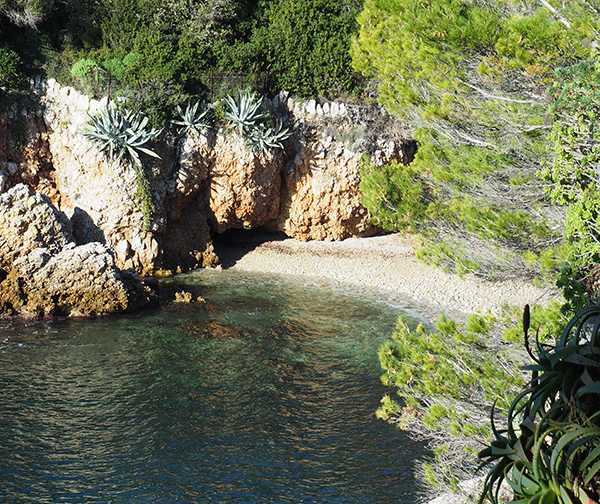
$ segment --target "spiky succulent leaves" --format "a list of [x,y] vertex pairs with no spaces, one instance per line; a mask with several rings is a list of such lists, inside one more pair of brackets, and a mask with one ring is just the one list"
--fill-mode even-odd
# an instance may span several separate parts
[[147,147],[148,143],[160,135],[161,130],[153,129],[147,130],[148,118],[128,111],[121,111],[115,108],[112,102],[98,111],[100,115],[94,116],[88,113],[91,123],[83,135],[90,140],[93,144],[111,160],[118,159],[123,162],[130,163],[133,167],[136,175],[137,195],[141,205],[145,228],[149,229],[155,212],[155,208],[151,185],[143,169],[140,154],[143,153],[156,158],[160,158],[154,151]]
[[480,502],[488,498],[494,503],[498,503],[498,491],[503,481],[509,484],[515,495],[515,502],[549,502],[564,504],[587,502],[588,496],[597,501],[600,490],[600,340],[597,336],[600,329],[600,305],[581,310],[568,324],[554,346],[538,344],[537,363],[525,368],[538,373],[525,390],[515,398],[508,412],[508,427],[506,432],[500,432],[493,428],[495,440],[478,455],[485,465],[494,464],[486,478]]
[[118,159],[141,166],[140,153],[144,153],[155,158],[159,158],[158,154],[147,147],[148,143],[159,136],[162,130],[153,129],[147,130],[148,118],[126,111],[121,112],[111,103],[100,109],[99,115],[95,116],[87,113],[91,120],[90,127],[82,134],[93,142],[100,151],[106,154],[110,160]]
[[259,97],[247,91],[242,92],[238,90],[237,100],[228,95],[224,99],[225,104],[229,110],[224,112],[224,118],[230,122],[227,128],[229,130],[235,128],[240,135],[244,136],[244,131],[256,126],[266,119],[266,116],[259,110],[261,106],[261,101]]
[[264,154],[268,153],[271,150],[277,148],[283,149],[283,141],[291,137],[292,134],[288,128],[284,128],[282,123],[279,119],[274,126],[266,128],[264,125],[260,124],[256,127],[250,129],[246,138],[246,142],[251,151],[258,151]]
[[172,120],[171,122],[174,124],[182,127],[180,134],[182,136],[191,132],[201,133],[202,130],[207,129],[211,127],[211,122],[209,118],[210,107],[206,106],[205,102],[197,102],[194,104],[189,104],[184,111],[178,104],[177,110],[181,120]]

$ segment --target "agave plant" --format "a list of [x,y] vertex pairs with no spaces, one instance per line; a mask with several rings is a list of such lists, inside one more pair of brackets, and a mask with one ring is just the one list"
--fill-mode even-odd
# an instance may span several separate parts
[[525,368],[532,372],[532,378],[527,389],[517,396],[509,408],[507,429],[500,432],[492,425],[496,439],[478,455],[484,464],[495,463],[486,478],[481,503],[487,498],[494,504],[499,502],[499,490],[504,481],[514,492],[514,503],[559,504],[597,503],[600,492],[600,305],[581,310],[569,323],[555,345],[542,345],[536,340],[537,352],[532,352],[528,343],[529,311],[527,306],[524,315],[524,327],[526,346],[535,363]]
[[247,136],[247,146],[253,151],[258,151],[265,153],[274,148],[283,148],[282,142],[292,135],[288,128],[283,128],[283,125],[281,121],[277,121],[274,127],[267,127],[263,124],[260,124],[250,130]]
[[182,127],[181,134],[182,136],[193,131],[200,133],[202,129],[208,129],[211,125],[208,115],[211,109],[203,102],[197,102],[193,105],[189,103],[184,112],[178,104],[177,109],[181,120],[171,120],[172,123]]
[[145,228],[150,227],[155,210],[154,200],[150,183],[143,170],[140,156],[141,152],[159,159],[157,154],[146,146],[149,141],[159,136],[162,130],[146,129],[148,119],[140,115],[127,111],[122,112],[114,107],[113,103],[109,102],[100,112],[97,116],[90,115],[91,126],[82,134],[87,138],[102,152],[106,154],[110,160],[117,159],[130,163],[133,167],[136,175],[137,193],[142,209]]
[[88,114],[91,120],[91,126],[82,134],[94,143],[100,151],[106,153],[110,160],[117,159],[130,162],[137,166],[141,166],[140,154],[143,153],[159,159],[159,155],[147,147],[148,142],[160,136],[161,130],[153,129],[147,130],[148,118],[128,111],[121,111],[115,108],[114,103],[110,102],[101,109],[98,115]]
[[224,113],[224,118],[230,121],[229,129],[235,128],[240,135],[244,135],[245,130],[255,127],[262,123],[267,117],[260,111],[261,101],[257,96],[247,91],[242,92],[238,91],[237,96],[237,100],[228,95],[223,99],[229,110]]

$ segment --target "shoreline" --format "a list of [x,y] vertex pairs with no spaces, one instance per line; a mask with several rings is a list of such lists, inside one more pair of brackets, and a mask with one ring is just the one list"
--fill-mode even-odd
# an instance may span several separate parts
[[277,239],[267,236],[257,236],[250,239],[238,236],[217,252],[223,264],[223,269],[292,275],[315,279],[333,280],[341,283],[405,296],[418,302],[425,303],[443,312],[467,315],[476,312],[498,314],[503,303],[521,308],[526,304],[545,304],[560,297],[558,290],[550,287],[540,288],[525,280],[515,279],[494,282],[481,279],[471,274],[460,277],[455,274],[445,272],[442,268],[426,264],[416,257],[415,237],[403,233],[361,238],[350,238],[340,241],[301,241],[291,238]]

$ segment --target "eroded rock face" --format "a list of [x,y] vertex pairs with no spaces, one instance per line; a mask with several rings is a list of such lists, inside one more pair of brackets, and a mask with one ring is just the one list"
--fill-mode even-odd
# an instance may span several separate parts
[[323,143],[317,142],[307,148],[297,145],[298,153],[293,162],[284,173],[284,181],[282,193],[283,204],[279,216],[270,226],[274,230],[281,231],[288,235],[304,241],[313,240],[339,240],[351,237],[372,235],[377,229],[368,222],[369,213],[360,200],[360,156],[346,148],[343,143],[334,143],[331,139]]
[[278,150],[268,154],[259,154],[251,152],[245,147],[242,138],[233,134],[227,137],[219,136],[214,151],[216,155],[209,174],[209,204],[211,212],[211,222],[216,231],[221,233],[229,229],[249,229],[262,226],[276,218],[280,210],[281,184],[281,170],[283,157]]
[[0,196],[0,312],[15,315],[78,315],[114,312],[137,309],[151,302],[152,293],[133,271],[121,271],[115,265],[112,253],[106,245],[96,242],[77,246],[72,235],[72,226],[67,217],[53,206],[49,198],[33,191],[22,183]]
[[121,269],[132,269],[142,276],[168,274],[219,264],[212,245],[211,232],[221,233],[229,229],[249,229],[263,226],[302,240],[337,240],[355,236],[366,236],[377,231],[368,221],[369,214],[360,201],[360,158],[367,146],[371,161],[379,164],[404,158],[399,135],[390,137],[380,133],[391,119],[367,113],[348,103],[295,103],[283,93],[271,100],[262,100],[274,117],[282,118],[294,132],[293,137],[285,142],[285,149],[266,154],[249,152],[239,135],[212,130],[204,135],[193,134],[180,140],[174,138],[152,145],[162,159],[144,158],[144,167],[153,189],[156,212],[150,226],[146,226],[138,197],[135,171],[131,166],[115,161],[108,162],[82,135],[90,114],[96,113],[104,104],[50,80],[37,89],[39,101],[31,100],[23,105],[14,106],[6,116],[0,117],[0,193],[21,182],[50,197],[55,206],[69,218],[73,237],[77,245],[100,243],[112,250],[115,265]]

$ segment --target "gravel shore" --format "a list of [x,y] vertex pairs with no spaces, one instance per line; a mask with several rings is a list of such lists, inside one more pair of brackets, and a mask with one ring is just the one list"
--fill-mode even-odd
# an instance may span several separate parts
[[428,265],[416,258],[414,237],[402,233],[364,238],[352,238],[335,242],[324,242],[316,241],[304,242],[289,238],[266,241],[264,236],[248,235],[241,239],[239,234],[217,250],[225,268],[244,271],[258,271],[332,280],[346,284],[404,295],[421,302],[431,305],[449,313],[498,312],[503,301],[514,307],[537,303],[544,304],[560,295],[552,288],[541,289],[526,281],[514,280],[490,282],[469,274],[463,277],[445,272],[440,268]]

